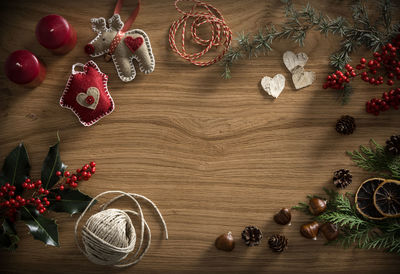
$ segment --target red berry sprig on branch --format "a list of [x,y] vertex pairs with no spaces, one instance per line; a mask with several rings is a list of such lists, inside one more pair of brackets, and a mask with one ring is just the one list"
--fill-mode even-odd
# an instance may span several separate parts
[[[17,213],[20,208],[26,205],[31,205],[35,207],[41,215],[44,213],[50,205],[49,197],[55,198],[56,201],[61,201],[62,197],[47,189],[43,189],[41,180],[33,181],[28,177],[22,184],[22,188],[25,190],[34,190],[30,198],[24,198],[19,195],[15,196],[16,187],[7,183],[0,188],[0,209],[5,211],[5,215],[11,222],[15,222],[17,217]],[[85,164],[81,169],[77,169],[76,173],[72,174],[68,171],[65,171],[62,175],[61,171],[56,171],[56,176],[62,177],[64,174],[65,182],[58,184],[55,187],[62,191],[67,187],[75,188],[78,186],[78,182],[84,180],[86,181],[90,179],[92,175],[96,172],[96,162],[92,162],[89,164]]]
[[[340,71],[339,70],[332,74],[327,76],[327,80],[323,85],[324,89],[330,88],[339,90],[343,90],[345,88],[345,84],[350,82],[350,80],[358,76],[364,81],[372,85],[378,86],[385,83],[390,86],[395,85],[395,79],[400,80],[400,60],[397,59],[400,48],[400,35],[399,35],[393,39],[391,43],[384,45],[379,52],[374,52],[373,59],[369,60],[365,58],[361,58],[359,63],[356,66],[357,73],[350,64],[346,64],[344,72]],[[388,92],[384,92],[381,99],[374,98],[366,103],[366,112],[378,115],[381,111],[385,111],[391,108],[398,109],[400,104],[400,97],[399,93],[400,89],[396,88],[397,89],[392,89]],[[385,76],[387,78],[386,83],[384,80]]]
[[[65,171],[63,175],[64,175],[65,181],[59,186],[59,190],[62,191],[67,187],[75,188],[77,187],[79,182],[83,180],[88,181],[91,177],[96,171],[96,164],[95,162],[91,162],[88,164],[83,165],[81,169],[77,169],[75,174],[74,172],[72,175],[69,171]],[[55,175],[60,176],[63,174],[59,171],[57,171]]]

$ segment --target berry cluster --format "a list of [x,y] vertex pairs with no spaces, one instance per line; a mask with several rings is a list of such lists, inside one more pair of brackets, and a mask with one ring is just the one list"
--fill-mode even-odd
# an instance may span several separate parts
[[[61,196],[51,190],[43,188],[41,180],[33,181],[28,177],[21,185],[24,190],[33,190],[32,194],[30,198],[24,198],[19,195],[16,196],[17,187],[8,183],[0,187],[0,209],[5,212],[5,216],[12,222],[15,222],[17,217],[17,213],[20,208],[26,205],[31,205],[35,207],[40,214],[44,213],[50,205],[49,199],[54,199],[57,201],[61,201]],[[89,164],[85,164],[81,169],[77,169],[76,173],[72,174],[68,171],[65,171],[63,175],[61,171],[56,172],[57,176],[65,178],[64,182],[57,184],[54,189],[58,188],[61,192],[67,187],[75,188],[78,186],[78,182],[82,180],[88,181],[96,171],[96,162],[92,162]]]
[[[400,35],[399,35],[393,39],[392,42],[382,46],[381,50],[373,53],[373,57],[370,61],[365,58],[361,58],[359,63],[356,66],[357,73],[350,64],[346,64],[344,72],[338,70],[334,73],[328,76],[326,81],[323,86],[324,89],[330,88],[339,90],[343,90],[346,83],[349,83],[351,78],[358,76],[364,81],[372,85],[378,86],[385,83],[384,78],[387,77],[386,84],[392,87],[395,83],[395,79],[400,80],[400,60],[397,59],[398,53],[400,49]],[[391,107],[398,108],[399,104],[397,89],[393,89],[388,92],[383,93],[382,99],[373,99],[366,103],[366,112],[378,115],[380,111],[388,110]]]
[[393,89],[388,92],[384,92],[381,99],[374,98],[372,99],[366,103],[366,111],[375,115],[379,115],[380,111],[386,111],[390,109],[392,106],[395,110],[399,109],[400,103],[400,88],[395,88],[397,89]]
[[59,171],[56,172],[56,175],[60,177],[63,175],[66,181],[59,186],[59,190],[62,191],[67,187],[75,188],[78,186],[78,182],[84,180],[86,181],[90,179],[92,175],[96,172],[96,163],[94,162],[90,162],[90,164],[86,164],[80,169],[76,169],[76,173],[72,174],[68,171],[65,171],[64,174],[63,174]]

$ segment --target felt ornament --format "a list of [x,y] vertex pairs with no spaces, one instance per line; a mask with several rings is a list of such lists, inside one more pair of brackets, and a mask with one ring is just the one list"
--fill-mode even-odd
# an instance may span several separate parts
[[[103,117],[111,113],[114,109],[114,102],[107,88],[108,76],[100,71],[100,70],[94,61],[89,61],[84,65],[79,63],[72,65],[72,71],[64,91],[60,99],[60,105],[65,108],[71,109],[75,114],[84,126],[91,126]],[[83,71],[76,71],[75,67],[82,67]]]
[[92,30],[98,34],[90,43],[85,46],[85,52],[92,57],[97,57],[105,54],[105,61],[113,60],[116,69],[119,77],[122,81],[127,82],[132,81],[136,75],[136,70],[132,60],[135,59],[138,63],[140,71],[146,74],[153,72],[155,67],[155,62],[149,38],[143,30],[138,29],[128,30],[138,14],[140,6],[140,0],[136,8],[124,24],[121,20],[119,13],[122,6],[122,0],[118,0],[117,4],[114,11],[114,15],[108,20],[108,27],[107,27],[105,18],[91,18]]
[[261,81],[261,85],[265,92],[266,92],[271,96],[275,98],[276,98],[280,95],[283,90],[285,86],[285,77],[281,74],[277,74],[272,78],[267,76],[263,77]]
[[292,73],[292,80],[294,85],[296,89],[300,89],[308,86],[312,84],[316,79],[315,72],[305,71],[304,67],[308,60],[308,56],[304,53],[300,53],[296,55],[296,54],[290,51],[286,51],[283,56],[283,61],[288,70]]

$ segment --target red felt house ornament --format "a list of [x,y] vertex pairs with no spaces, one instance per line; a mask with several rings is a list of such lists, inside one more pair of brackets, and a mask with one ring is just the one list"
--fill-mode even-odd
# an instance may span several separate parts
[[[108,76],[100,71],[96,63],[92,61],[88,61],[85,65],[79,63],[72,65],[72,73],[68,80],[67,84],[60,100],[60,105],[65,108],[71,109],[75,114],[84,126],[91,126],[103,117],[111,113],[114,109],[114,102],[107,88]],[[75,67],[83,67],[83,71],[76,71]]]

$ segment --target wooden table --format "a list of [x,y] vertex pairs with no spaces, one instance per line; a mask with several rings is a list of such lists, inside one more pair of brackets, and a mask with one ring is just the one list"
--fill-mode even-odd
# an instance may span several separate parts
[[[399,112],[390,111],[377,117],[366,114],[364,104],[369,98],[380,95],[383,91],[356,80],[350,105],[342,106],[336,101],[337,93],[320,88],[329,70],[327,56],[339,46],[337,37],[325,37],[316,32],[309,33],[304,49],[286,40],[274,43],[274,51],[267,56],[240,62],[232,68],[233,79],[226,81],[221,79],[222,67],[217,64],[207,68],[195,67],[171,52],[168,43],[169,25],[179,16],[172,1],[143,1],[141,12],[133,26],[146,31],[150,38],[156,59],[156,69],[150,76],[139,73],[133,82],[124,83],[119,80],[113,65],[100,58],[95,59],[102,70],[109,75],[109,87],[116,105],[115,111],[92,127],[83,128],[71,111],[61,108],[58,101],[74,63],[88,61],[82,47],[94,37],[89,21],[93,17],[109,17],[112,13],[115,1],[108,0],[88,1],[28,1],[1,1],[0,7],[1,37],[0,66],[3,67],[6,56],[15,49],[29,49],[46,63],[48,71],[46,80],[37,89],[29,90],[13,85],[1,73],[0,108],[0,156],[1,160],[23,139],[30,155],[33,177],[39,177],[41,164],[49,146],[56,142],[56,133],[60,130],[62,159],[73,170],[92,160],[97,161],[97,172],[91,181],[81,184],[80,189],[92,196],[104,191],[116,189],[145,195],[157,203],[167,222],[171,239],[163,241],[159,223],[149,210],[145,211],[153,233],[153,241],[150,251],[137,266],[115,271],[119,273],[235,273],[396,273],[400,266],[399,257],[381,252],[325,246],[322,238],[316,241],[308,240],[300,236],[299,227],[308,217],[294,211],[292,226],[278,226],[271,218],[280,208],[293,206],[311,193],[322,194],[322,187],[331,186],[332,172],[340,168],[350,168],[355,180],[348,190],[355,191],[360,183],[370,175],[356,167],[344,153],[366,143],[372,138],[381,143],[391,135],[399,132]],[[18,250],[14,253],[0,252],[0,273],[103,273],[114,270],[92,264],[77,250],[73,237],[73,226],[78,216],[51,213],[59,225],[60,248],[49,247],[31,237],[22,223],[17,226],[21,240]],[[219,8],[234,33],[255,30],[270,22],[279,23],[283,21],[283,4],[278,1],[236,1],[216,0],[211,3]],[[290,76],[282,62],[282,54],[287,50],[306,53],[310,56],[306,68],[316,72],[317,80],[313,86],[295,92],[291,81],[276,101],[264,96],[259,83],[262,76],[282,73],[288,80]],[[51,13],[63,15],[78,31],[77,47],[67,55],[55,56],[39,45],[34,36],[35,25],[40,18]],[[247,248],[239,237],[246,225],[255,225],[261,228],[265,236],[260,246]],[[330,16],[349,15],[349,1],[310,1],[317,8],[328,12]],[[352,136],[341,136],[334,131],[334,123],[343,113],[356,117],[357,129]],[[284,233],[289,239],[289,249],[281,255],[270,252],[265,239],[273,233]],[[237,240],[237,246],[231,254],[219,251],[213,247],[216,236],[231,230]],[[121,15],[124,19],[136,5],[136,1],[126,1]],[[353,56],[354,60],[371,55],[363,48]]]

